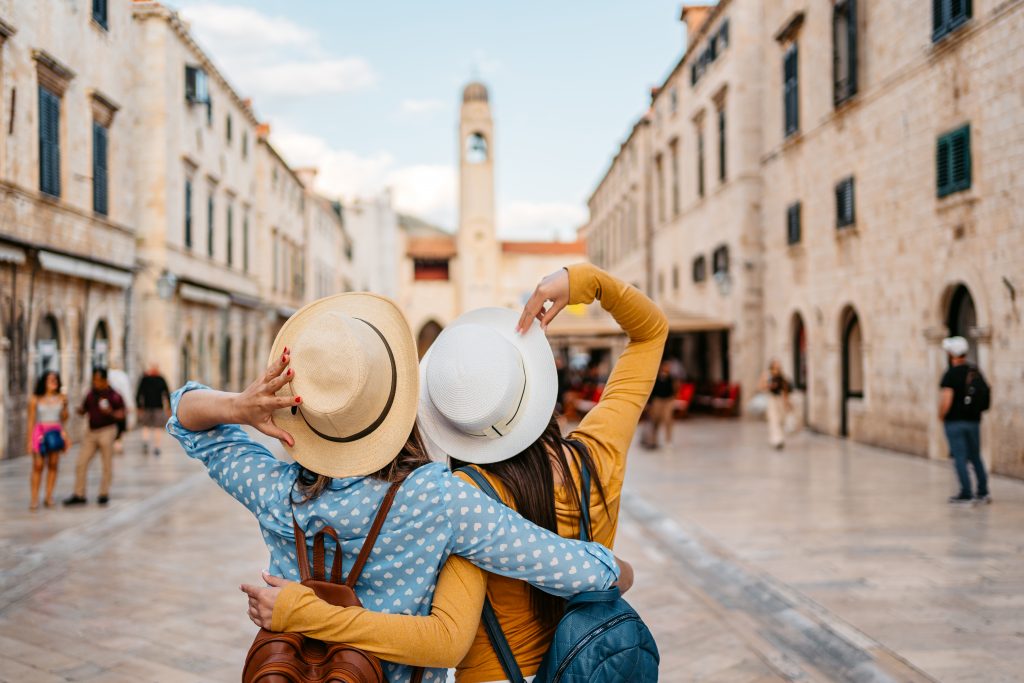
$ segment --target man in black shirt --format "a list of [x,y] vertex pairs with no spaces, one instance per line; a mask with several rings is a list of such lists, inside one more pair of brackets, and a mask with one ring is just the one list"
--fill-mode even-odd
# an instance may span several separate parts
[[[984,383],[979,370],[967,361],[969,345],[964,337],[957,336],[944,339],[941,345],[948,355],[950,366],[941,380],[939,416],[944,422],[944,428],[960,486],[959,494],[948,499],[951,504],[990,503],[985,467],[980,454],[980,428],[981,412],[987,408],[987,385],[985,385],[985,406],[976,399],[976,382]],[[977,484],[977,496],[972,496],[971,483],[968,471],[968,462],[973,467]]]
[[136,397],[136,404],[140,411],[140,419],[143,429],[143,445],[144,453],[149,453],[152,447],[154,455],[160,455],[160,443],[165,425],[170,416],[170,401],[168,385],[161,374],[156,364],[151,364],[139,382]]

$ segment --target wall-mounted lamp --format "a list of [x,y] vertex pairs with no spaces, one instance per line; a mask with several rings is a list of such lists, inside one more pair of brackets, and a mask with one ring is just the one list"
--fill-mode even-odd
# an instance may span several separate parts
[[176,275],[165,270],[157,282],[157,292],[159,297],[164,300],[169,300],[174,297],[177,287],[178,279]]

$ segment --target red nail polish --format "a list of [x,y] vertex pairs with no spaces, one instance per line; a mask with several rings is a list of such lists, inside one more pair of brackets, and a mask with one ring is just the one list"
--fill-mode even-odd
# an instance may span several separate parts
[[293,373],[292,369],[289,368],[287,371],[286,375],[289,376],[291,376]]
[[295,403],[301,403],[301,397],[296,397],[295,399]]

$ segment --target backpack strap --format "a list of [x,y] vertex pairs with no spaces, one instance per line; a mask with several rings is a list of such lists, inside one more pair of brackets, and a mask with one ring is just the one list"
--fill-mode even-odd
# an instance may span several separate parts
[[[485,598],[482,611],[481,619],[496,655],[508,680],[512,683],[525,683],[525,680],[488,598]],[[469,476],[480,490],[486,495],[500,503],[504,502],[490,483],[478,470],[470,466],[465,466],[456,470]]]
[[370,530],[357,558],[346,579],[345,584],[354,590],[357,581],[368,559],[377,538],[402,482],[398,481],[391,484],[379,508]]
[[[578,457],[577,462],[580,472],[581,479],[580,502],[581,514],[579,539],[582,541],[590,541],[590,531],[591,525],[590,510],[591,474],[582,457]],[[578,451],[577,455],[588,452],[585,446],[582,442],[575,440],[566,440]]]

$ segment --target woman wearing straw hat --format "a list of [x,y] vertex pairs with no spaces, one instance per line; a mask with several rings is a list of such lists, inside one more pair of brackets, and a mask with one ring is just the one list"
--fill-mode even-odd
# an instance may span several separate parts
[[[427,614],[439,569],[451,553],[459,555],[491,572],[525,580],[560,597],[611,586],[619,572],[611,553],[598,544],[569,541],[535,525],[483,496],[478,490],[452,475],[444,464],[428,462],[414,425],[418,398],[417,351],[405,318],[391,300],[373,295],[348,293],[329,297],[304,307],[285,323],[274,342],[269,370],[241,394],[212,391],[192,382],[174,393],[169,429],[190,456],[203,462],[212,478],[256,516],[270,553],[270,573],[293,579],[300,577],[295,556],[293,522],[308,536],[330,525],[340,538],[345,566],[350,567],[391,484],[401,482],[392,510],[354,590],[364,606],[374,611]],[[281,462],[240,428],[243,423],[281,440],[296,463]],[[413,672],[407,667],[385,663],[388,681],[407,681]],[[424,681],[443,680],[444,671],[427,670]]]
[[[511,506],[531,520],[566,537],[579,537],[581,462],[593,476],[590,500],[591,538],[611,547],[615,538],[627,453],[660,364],[668,326],[661,309],[636,289],[587,263],[554,272],[540,283],[520,315],[504,309],[481,309],[466,313],[442,332],[422,361],[419,427],[432,453],[472,464]],[[322,639],[343,641],[398,661],[414,664],[436,658],[458,663],[458,683],[501,681],[506,676],[480,621],[480,606],[485,590],[524,677],[529,681],[541,662],[563,610],[561,601],[522,583],[472,569],[458,580],[439,585],[432,614],[426,618],[375,614],[356,608],[333,608],[296,583],[272,580],[277,587],[250,592],[250,612],[257,623],[274,630],[300,632]],[[590,304],[597,298],[628,335],[629,343],[617,362],[599,403],[567,438],[561,436],[554,413],[557,378],[550,345],[532,320],[539,319],[544,329],[567,304]],[[469,649],[459,633],[476,632]]]

